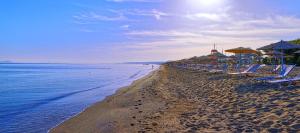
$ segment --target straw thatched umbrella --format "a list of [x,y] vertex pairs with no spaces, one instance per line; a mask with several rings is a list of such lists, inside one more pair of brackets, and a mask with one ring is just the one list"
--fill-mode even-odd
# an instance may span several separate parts
[[[259,50],[274,50],[274,51],[278,50],[279,51],[280,49],[283,54],[283,50],[294,49],[299,49],[300,47],[299,45],[292,44],[286,41],[281,40],[280,42],[269,44],[271,45],[263,46],[263,47],[256,49]],[[285,56],[281,55],[281,64],[283,67],[284,63],[284,57]],[[282,66],[281,68],[283,68]]]
[[256,54],[259,52],[250,48],[239,47],[237,48],[225,50],[225,52],[239,54]]
[[241,54],[258,54],[258,51],[254,50],[250,48],[249,48],[240,47],[236,48],[225,50],[225,52],[237,54],[239,54],[240,56],[239,61],[240,59],[239,64],[239,69],[240,71],[241,60]]
[[267,45],[257,49],[258,50],[282,50],[293,49],[300,48],[300,46],[295,44],[290,43],[286,41],[281,40],[280,42],[269,44],[271,45]]

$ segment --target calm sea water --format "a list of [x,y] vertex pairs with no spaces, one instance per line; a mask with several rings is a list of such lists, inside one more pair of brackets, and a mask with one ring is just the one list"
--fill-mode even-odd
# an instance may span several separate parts
[[65,120],[79,113],[92,104],[103,99],[107,96],[112,94],[120,87],[128,85],[133,81],[149,73],[152,69],[152,65],[120,64],[83,65],[57,64],[0,64],[0,133],[20,132],[33,133],[47,132],[48,130]]

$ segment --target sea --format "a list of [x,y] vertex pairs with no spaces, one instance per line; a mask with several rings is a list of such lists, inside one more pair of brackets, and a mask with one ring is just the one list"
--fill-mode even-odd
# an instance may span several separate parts
[[159,65],[143,64],[94,64],[90,65],[76,64],[28,64],[23,63],[19,64],[0,64],[0,133],[46,133],[52,128],[83,111],[85,109],[93,104],[102,100],[107,96],[111,95],[121,87],[128,86],[134,81],[148,74],[159,67]]

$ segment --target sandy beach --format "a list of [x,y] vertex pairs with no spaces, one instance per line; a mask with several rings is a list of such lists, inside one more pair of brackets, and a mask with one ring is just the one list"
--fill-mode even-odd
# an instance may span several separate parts
[[162,65],[160,69],[139,80],[135,81],[132,85],[121,89],[113,95],[100,102],[95,104],[76,116],[64,122],[50,131],[52,133],[111,133],[158,132],[174,133],[179,132],[197,132],[201,133],[206,132],[284,132],[295,133],[300,130],[300,92],[299,87],[286,87],[280,88],[276,85],[265,84],[253,80],[253,77],[241,76],[230,76],[222,73],[216,74],[200,71],[181,69],[164,65]]

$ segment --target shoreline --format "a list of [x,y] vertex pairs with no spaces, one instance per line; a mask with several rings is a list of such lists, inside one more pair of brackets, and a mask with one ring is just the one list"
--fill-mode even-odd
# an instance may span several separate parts
[[300,97],[300,92],[298,88],[285,89],[281,89],[273,85],[264,85],[255,82],[249,77],[231,77],[226,74],[214,74],[190,70],[185,70],[162,65],[159,69],[140,79],[134,82],[129,86],[120,89],[114,94],[88,108],[78,115],[53,128],[50,132],[56,133],[91,132],[120,132],[124,133],[131,132],[294,132],[300,129],[300,104],[297,104]]
[[[96,108],[93,106],[97,106],[99,104],[103,103],[108,100],[115,96],[117,96],[121,93],[122,93],[128,89],[129,89],[133,86],[134,86],[140,82],[142,82],[155,75],[155,73],[156,73],[161,69],[160,67],[162,66],[158,66],[158,68],[155,68],[155,69],[151,71],[147,74],[133,81],[128,85],[121,87],[118,89],[112,94],[107,96],[102,100],[97,102],[86,108],[77,114],[61,122],[47,131],[49,133],[54,131],[52,130],[54,130],[65,123],[71,120],[72,119],[76,119],[77,116],[81,114],[87,112],[85,111],[91,108]],[[55,130],[54,132],[56,132]]]

